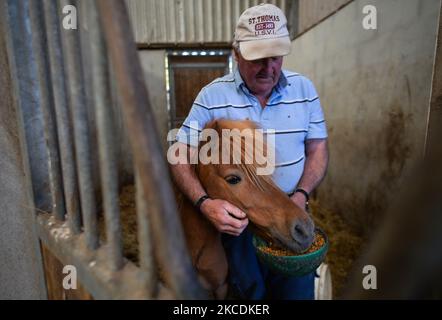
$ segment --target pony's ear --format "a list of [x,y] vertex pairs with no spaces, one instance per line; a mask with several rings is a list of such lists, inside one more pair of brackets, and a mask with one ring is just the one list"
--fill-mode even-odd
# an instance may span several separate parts
[[[214,120],[207,122],[203,129],[211,129],[216,130],[219,134],[219,125],[217,120]],[[202,141],[200,141],[199,144],[198,148],[200,149],[202,145],[203,145],[208,142]]]
[[213,120],[209,122],[205,125],[204,129],[214,129],[216,130],[218,126],[217,120]]
[[208,122],[204,128],[207,129],[213,129],[219,133],[221,133],[221,131],[223,127],[223,119],[215,119],[217,120],[213,120],[209,122]]

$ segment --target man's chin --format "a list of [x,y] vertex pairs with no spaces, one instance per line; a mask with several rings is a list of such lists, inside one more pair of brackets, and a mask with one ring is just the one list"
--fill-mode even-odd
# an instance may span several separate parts
[[271,92],[271,91],[273,88],[273,83],[257,83],[256,88],[256,92],[261,93]]

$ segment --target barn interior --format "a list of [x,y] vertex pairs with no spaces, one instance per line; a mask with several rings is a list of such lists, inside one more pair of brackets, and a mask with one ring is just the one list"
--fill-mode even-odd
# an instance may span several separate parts
[[[7,0],[0,4],[0,299],[120,299],[205,298],[190,264],[183,240],[165,157],[170,142],[168,131],[181,126],[197,94],[207,83],[237,68],[230,49],[236,20],[245,9],[262,1],[253,0],[166,0],[87,1]],[[326,177],[312,196],[311,212],[316,224],[328,233],[330,248],[325,262],[330,270],[331,299],[383,299],[442,298],[442,255],[438,249],[442,242],[440,158],[439,147],[442,93],[441,0],[272,0],[287,14],[292,52],[285,57],[283,68],[304,74],[315,83],[327,121],[330,161]],[[65,265],[77,265],[80,290],[69,290],[62,287]],[[366,265],[377,266],[378,280],[376,290],[363,289]],[[76,22],[74,30],[62,26]]]

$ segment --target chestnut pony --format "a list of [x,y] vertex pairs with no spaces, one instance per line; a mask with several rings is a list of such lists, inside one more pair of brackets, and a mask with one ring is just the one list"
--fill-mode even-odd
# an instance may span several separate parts
[[[286,194],[275,185],[270,175],[257,175],[257,168],[262,167],[262,160],[247,164],[251,161],[245,161],[248,150],[244,146],[245,137],[243,129],[252,129],[255,149],[262,145],[266,150],[266,143],[257,143],[256,139],[263,139],[264,136],[255,134],[258,127],[253,121],[239,121],[219,119],[211,122],[204,129],[214,129],[221,138],[223,129],[238,129],[235,133],[241,132],[240,140],[240,163],[229,162],[233,164],[205,164],[200,161],[194,167],[196,175],[211,198],[226,200],[245,212],[253,231],[263,237],[270,238],[296,252],[301,252],[310,246],[314,237],[314,223],[308,214],[293,203]],[[178,206],[187,243],[193,264],[196,269],[202,284],[211,296],[218,299],[226,298],[228,265],[219,232],[192,204],[182,193],[177,194]],[[228,148],[232,149],[235,139],[220,139],[216,147],[220,147],[211,155],[220,156]],[[199,150],[209,143],[213,142],[209,138],[207,142],[200,142]],[[231,152],[230,160],[233,160],[234,152]]]

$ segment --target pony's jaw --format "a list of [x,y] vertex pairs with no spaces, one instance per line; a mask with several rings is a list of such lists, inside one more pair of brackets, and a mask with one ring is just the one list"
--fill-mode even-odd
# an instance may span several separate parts
[[296,253],[301,253],[310,247],[314,239],[314,223],[311,217],[304,211],[295,205],[285,194],[281,192],[281,197],[276,197],[266,200],[270,203],[281,203],[277,210],[272,206],[258,207],[252,207],[247,210],[247,217],[260,232],[265,234]]
[[[293,234],[294,233],[293,229],[294,227],[287,228],[287,227],[267,226],[265,227],[255,224],[249,216],[249,219],[255,227],[255,229],[260,231],[255,233],[268,241],[270,240],[273,242],[287,248],[296,253],[301,253],[309,248],[313,242],[314,238],[314,228],[313,224],[307,228],[305,235],[301,237]],[[298,222],[296,221],[293,223],[291,223],[292,226]],[[310,231],[311,228],[313,231]]]

